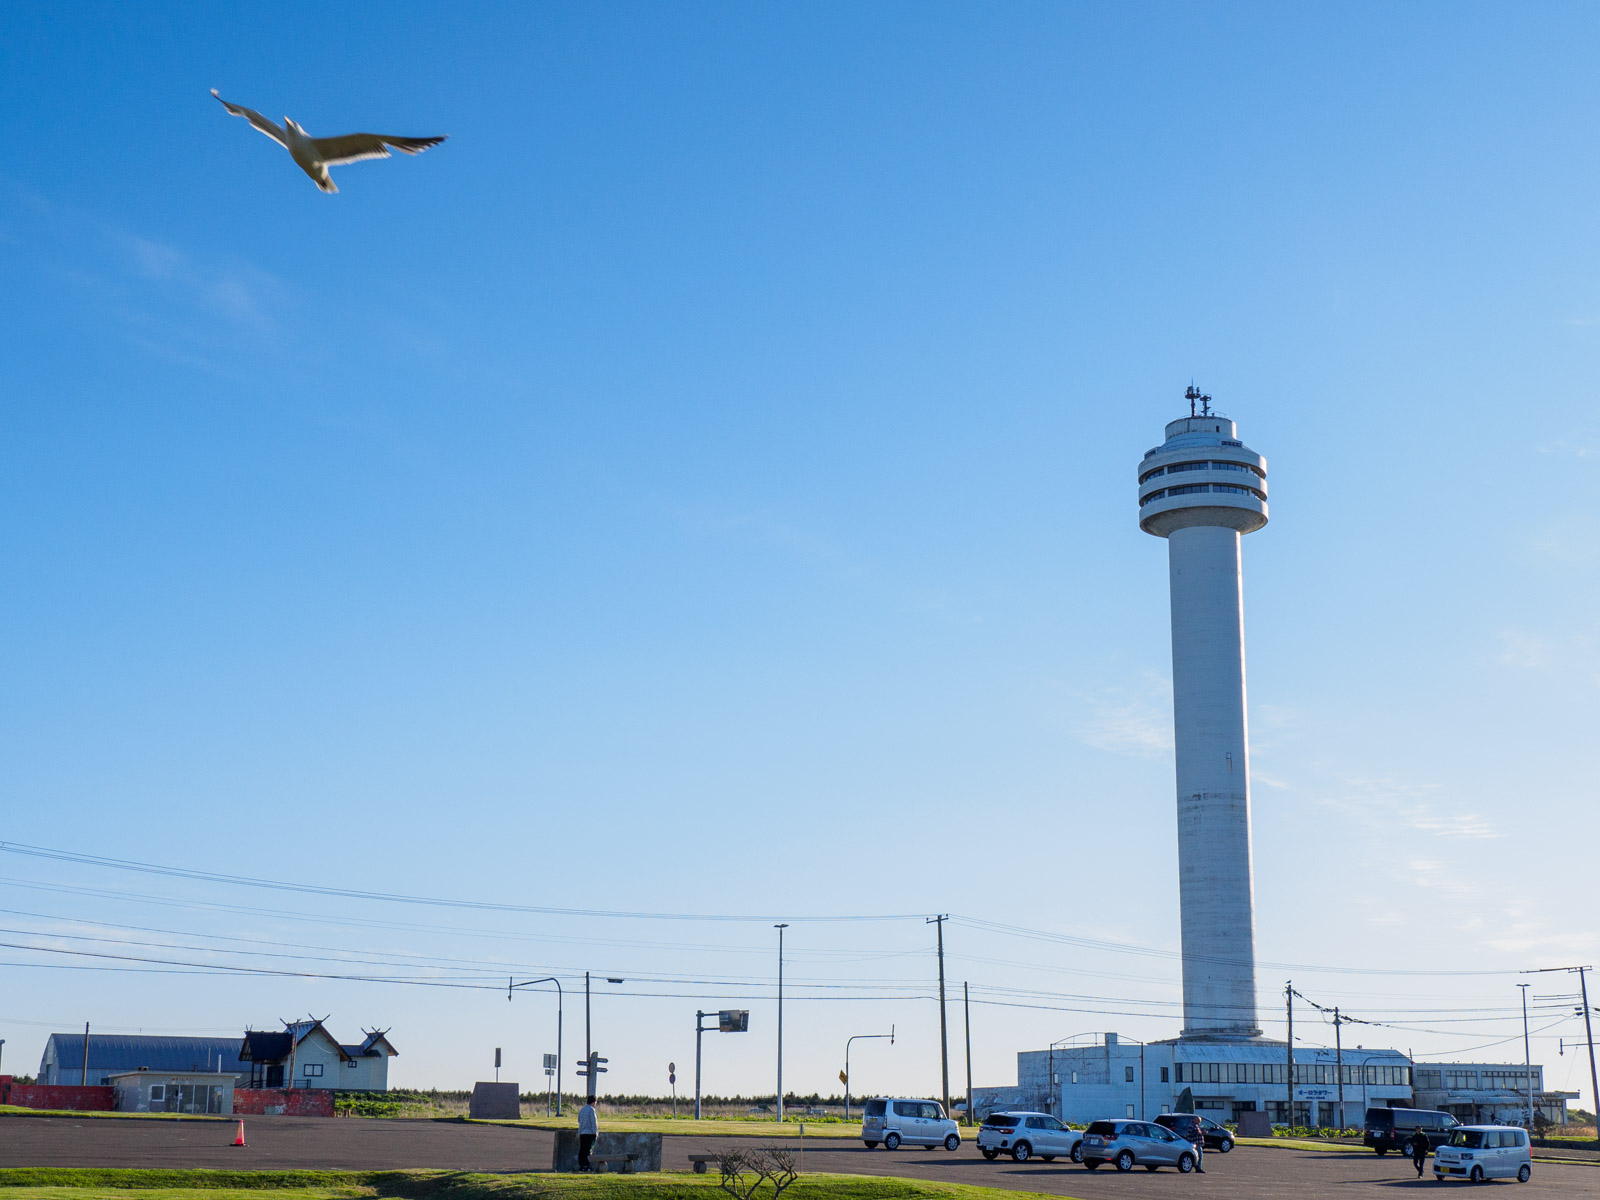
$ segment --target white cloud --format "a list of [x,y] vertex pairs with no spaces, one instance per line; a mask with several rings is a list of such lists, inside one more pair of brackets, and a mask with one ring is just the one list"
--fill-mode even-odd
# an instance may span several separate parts
[[1110,753],[1136,757],[1158,757],[1171,754],[1173,749],[1173,720],[1170,681],[1149,676],[1140,690],[1110,689],[1081,696],[1082,705],[1088,711],[1072,727],[1072,736],[1085,745]]

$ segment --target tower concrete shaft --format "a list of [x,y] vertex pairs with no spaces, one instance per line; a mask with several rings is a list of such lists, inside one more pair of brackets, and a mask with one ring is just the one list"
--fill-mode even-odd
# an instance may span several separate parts
[[1184,1036],[1251,1037],[1260,1035],[1256,1014],[1249,772],[1239,536],[1267,524],[1265,460],[1238,441],[1233,421],[1209,413],[1209,399],[1191,389],[1189,399],[1202,401],[1202,413],[1168,424],[1165,443],[1147,453],[1139,468],[1141,528],[1168,541],[1170,582],[1184,1013]]

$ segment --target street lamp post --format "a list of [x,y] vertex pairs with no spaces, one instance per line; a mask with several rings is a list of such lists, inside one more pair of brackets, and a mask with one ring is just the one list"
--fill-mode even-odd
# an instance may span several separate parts
[[849,1064],[850,1042],[860,1039],[888,1038],[893,1046],[894,1036],[894,1027],[891,1025],[891,1033],[887,1035],[853,1035],[846,1040],[845,1068],[845,1121],[849,1122],[850,1098],[850,1071]]
[[550,982],[556,985],[558,993],[558,1022],[556,1082],[557,1101],[556,1106],[556,1116],[561,1115],[561,1066],[564,996],[559,979],[552,976],[519,983],[515,983],[508,979],[508,1003],[513,989],[532,986],[544,982]]
[[779,923],[774,926],[778,931],[778,998],[777,1021],[777,1091],[776,1110],[777,1120],[781,1123],[784,1119],[784,1101],[782,1067],[783,1035],[783,944],[784,930],[789,927],[787,923]]

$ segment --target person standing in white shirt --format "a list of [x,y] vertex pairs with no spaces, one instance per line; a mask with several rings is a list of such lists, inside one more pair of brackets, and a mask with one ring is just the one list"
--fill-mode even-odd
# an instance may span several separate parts
[[591,1170],[590,1153],[598,1135],[598,1124],[596,1111],[591,1101],[586,1101],[579,1111],[577,1124],[579,1137],[578,1170],[586,1172]]

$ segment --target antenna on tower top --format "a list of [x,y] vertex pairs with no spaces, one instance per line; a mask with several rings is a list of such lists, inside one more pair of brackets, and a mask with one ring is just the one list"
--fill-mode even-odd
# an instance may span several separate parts
[[[1189,400],[1191,409],[1191,418],[1198,416],[1211,416],[1209,407],[1210,399],[1209,395],[1203,394],[1191,383],[1185,393],[1185,399]],[[1197,415],[1195,407],[1197,400],[1201,405],[1200,411]]]

